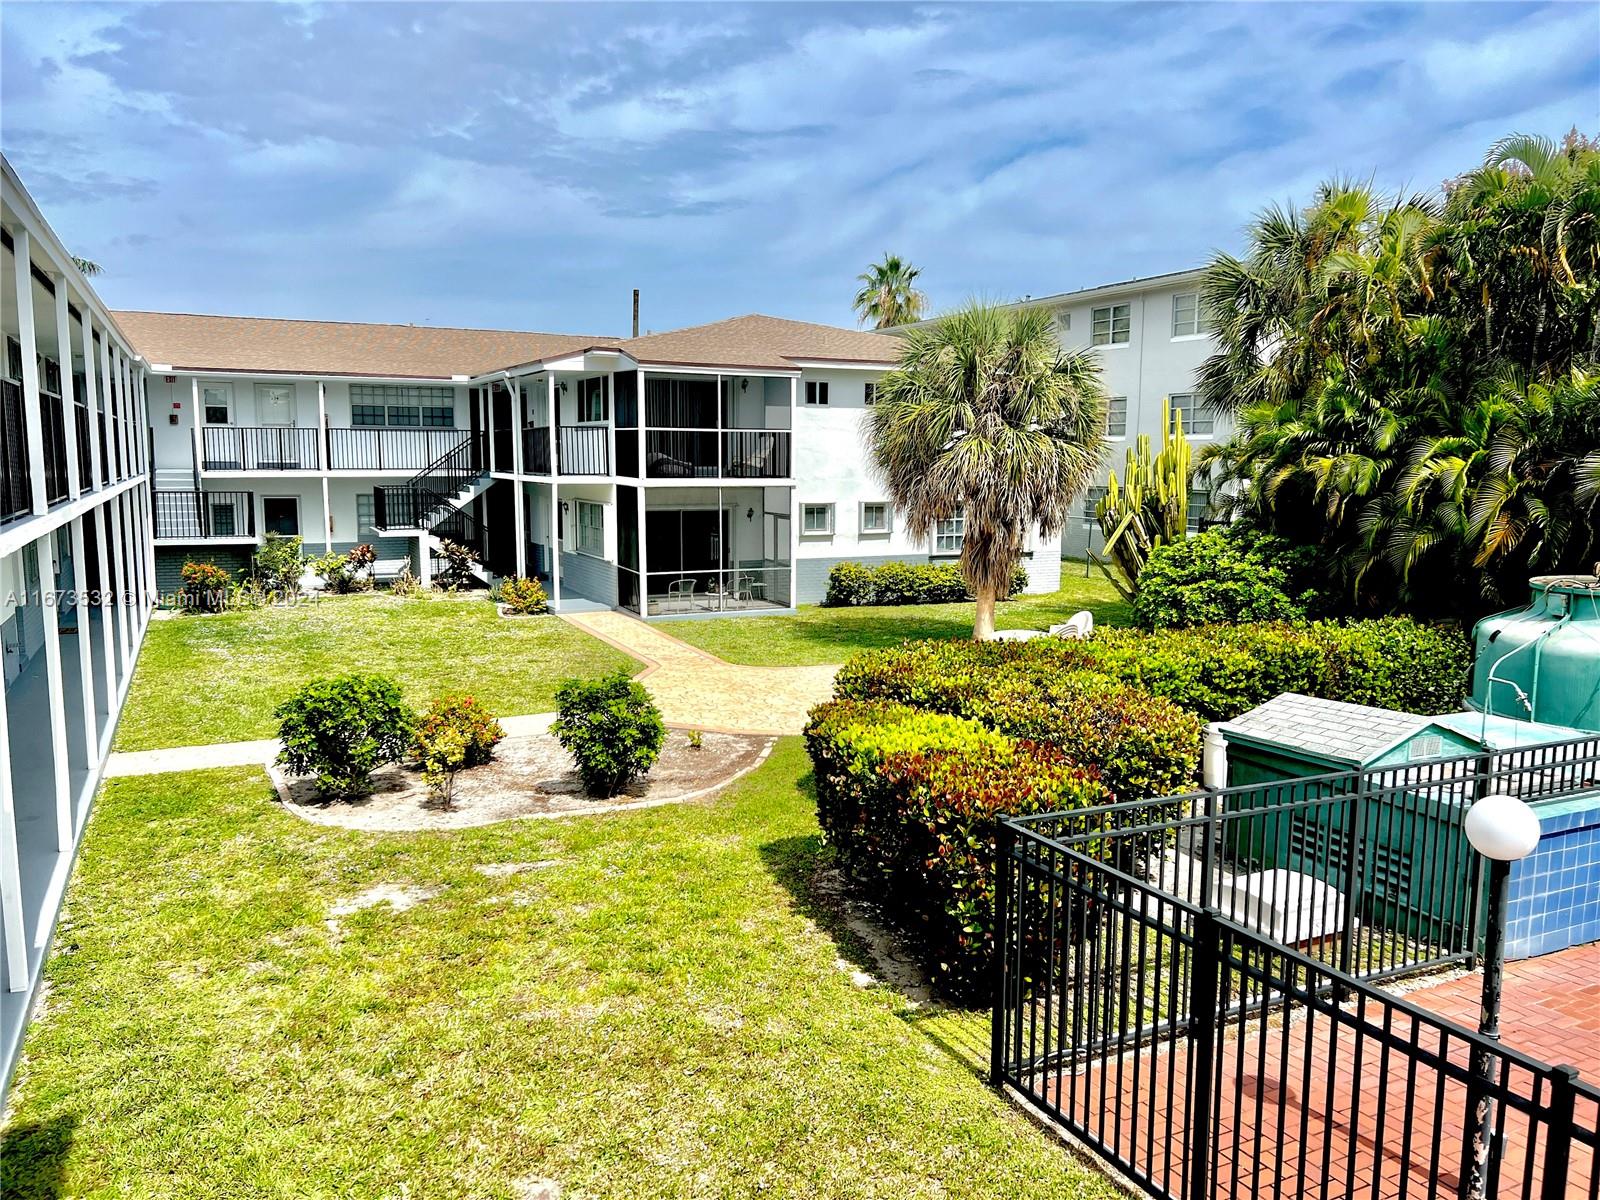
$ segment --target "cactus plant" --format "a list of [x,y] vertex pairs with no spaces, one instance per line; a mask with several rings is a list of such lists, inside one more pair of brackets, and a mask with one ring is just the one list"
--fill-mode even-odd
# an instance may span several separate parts
[[1138,578],[1151,552],[1159,546],[1183,539],[1187,535],[1189,486],[1192,474],[1192,454],[1184,433],[1181,410],[1174,412],[1168,399],[1163,398],[1163,443],[1160,453],[1153,455],[1150,436],[1142,433],[1128,451],[1122,480],[1113,471],[1109,477],[1106,494],[1097,507],[1096,514],[1105,538],[1104,552],[1114,570],[1108,572],[1108,577],[1127,600],[1138,590]]

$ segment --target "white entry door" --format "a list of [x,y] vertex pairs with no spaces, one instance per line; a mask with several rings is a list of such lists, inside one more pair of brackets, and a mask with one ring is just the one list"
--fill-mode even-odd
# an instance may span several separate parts
[[256,389],[258,419],[262,425],[291,426],[295,424],[294,390],[291,384],[260,384]]

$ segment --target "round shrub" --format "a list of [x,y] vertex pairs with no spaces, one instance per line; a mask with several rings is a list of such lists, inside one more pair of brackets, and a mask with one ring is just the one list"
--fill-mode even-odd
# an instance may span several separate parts
[[189,609],[202,612],[218,612],[225,608],[233,577],[226,569],[209,562],[186,561],[181,567],[182,597],[184,606]]
[[556,692],[558,716],[552,728],[561,745],[572,755],[587,792],[594,797],[614,796],[643,774],[657,761],[666,735],[660,714],[643,687],[620,671],[597,680],[566,680]]
[[873,582],[875,571],[863,564],[855,562],[839,562],[829,570],[827,590],[822,605],[829,607],[869,605],[876,603]]
[[257,549],[252,558],[252,572],[267,592],[279,597],[292,596],[298,593],[304,566],[301,538],[297,535],[267,534],[261,547]]
[[1313,551],[1271,536],[1226,527],[1198,534],[1153,549],[1139,576],[1132,606],[1135,621],[1143,630],[1182,628],[1221,623],[1303,620],[1319,598],[1309,585],[1312,569]]
[[516,615],[536,615],[548,612],[548,597],[541,583],[535,578],[512,576],[500,582],[500,600],[509,612]]
[[412,745],[414,717],[394,682],[382,676],[350,675],[311,682],[275,709],[283,746],[277,761],[293,774],[314,775],[319,793],[328,798],[359,796],[370,790],[370,772],[383,764],[398,761]]
[[[857,562],[838,563],[830,571],[824,606],[897,606],[915,604],[957,603],[974,599],[959,565],[955,562],[913,563],[891,561],[874,568]],[[1029,576],[1020,563],[1015,570],[1005,599],[1026,591]]]
[[505,730],[473,696],[458,694],[446,694],[434,700],[416,723],[414,754],[422,762],[427,746],[451,732],[462,744],[462,767],[471,767],[485,764],[492,760],[495,746],[505,737]]

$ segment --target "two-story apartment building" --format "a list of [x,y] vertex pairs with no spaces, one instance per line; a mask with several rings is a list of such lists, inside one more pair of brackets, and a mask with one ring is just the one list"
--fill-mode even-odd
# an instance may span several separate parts
[[[786,610],[823,597],[828,569],[838,561],[922,561],[959,555],[962,532],[957,519],[919,543],[908,536],[866,464],[861,433],[876,380],[895,362],[899,343],[894,337],[754,315],[676,331],[626,338],[127,312],[117,314],[150,364],[157,582],[174,590],[182,561],[197,557],[239,568],[266,533],[299,534],[312,551],[372,543],[386,572],[405,566],[426,581],[441,537],[472,544],[492,574],[533,574],[545,580],[557,611],[598,605],[650,616]],[[1060,575],[1054,544],[1029,564],[1031,589],[1052,590]]]
[[6,162],[0,159],[0,327],[5,349],[0,402],[0,640],[4,694],[0,709],[0,1097],[38,985],[64,891],[155,597],[150,519],[149,446],[144,367],[130,339],[106,309]]

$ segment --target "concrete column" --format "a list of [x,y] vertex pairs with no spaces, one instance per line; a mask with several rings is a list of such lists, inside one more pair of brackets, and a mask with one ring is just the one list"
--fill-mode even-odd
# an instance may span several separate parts
[[77,450],[77,424],[75,418],[75,390],[70,319],[68,309],[67,283],[65,274],[57,273],[52,276],[55,286],[55,318],[59,359],[61,364],[61,395],[67,463],[68,496],[76,499],[82,490]]
[[427,587],[431,582],[431,558],[427,532],[423,531],[417,535],[418,551],[418,579],[421,584]]
[[333,549],[333,520],[331,510],[331,505],[329,481],[325,473],[320,481],[323,513],[323,542],[325,552],[331,553]]
[[105,438],[110,441],[105,448],[106,471],[104,483],[107,487],[115,479],[117,472],[116,442],[111,425],[112,418],[115,411],[115,393],[113,384],[111,339],[108,327],[103,333],[99,357],[101,407],[106,416]]
[[84,491],[100,486],[99,465],[99,440],[98,415],[100,403],[98,393],[98,359],[94,348],[92,315],[85,306],[82,324],[82,341],[85,366],[85,403],[88,415],[90,475],[89,480],[79,480]]
[[72,829],[63,671],[59,627],[59,597],[56,586],[57,572],[56,533],[52,530],[33,543],[38,560],[45,639],[45,652],[56,824],[56,850],[68,852],[72,845]]
[[8,993],[25,991],[28,983],[27,955],[15,807],[12,779],[7,702],[4,692],[0,689],[0,924],[4,933],[4,973],[0,981]]
[[119,639],[120,647],[118,681],[126,679],[132,663],[131,633],[125,603],[129,580],[126,563],[125,540],[124,494],[119,494],[110,502],[115,584],[115,603],[123,612]]
[[25,439],[28,455],[33,510],[36,515],[47,511],[45,475],[45,458],[31,272],[31,246],[28,231],[20,226],[13,231],[15,298],[22,363],[22,381],[26,427]]
[[93,649],[86,596],[85,580],[87,575],[85,541],[83,534],[83,522],[87,517],[81,516],[70,523],[70,542],[73,559],[73,586],[76,593],[76,610],[78,622],[78,652],[85,761],[92,766],[98,761],[98,732],[93,687]]
[[[648,564],[647,543],[645,531],[647,506],[646,501],[646,491],[641,478],[641,484],[637,489],[638,567],[640,584],[640,617],[648,617]],[[641,445],[642,441],[642,407],[641,409]]]
[[560,581],[560,526],[558,482],[553,478],[550,484],[550,493],[549,542],[551,549],[550,580],[551,580],[550,604],[553,609],[559,608],[561,598]]
[[495,411],[494,398],[494,384],[491,380],[479,390],[484,399],[484,417],[482,426],[487,432],[487,459],[491,475],[498,469],[494,420]]
[[[790,531],[790,568],[789,607],[798,607],[799,558],[798,551],[800,546],[801,518],[797,489],[792,482],[789,488],[789,505],[791,518]],[[790,449],[790,479],[794,480],[796,456],[798,445],[798,418],[800,381],[798,377],[792,377],[790,383],[791,400]]]
[[109,730],[112,715],[115,711],[118,674],[111,605],[113,601],[111,566],[113,559],[110,541],[112,533],[108,510],[110,504],[101,504],[93,510],[96,535],[98,576],[101,582],[99,605],[101,612],[102,658],[107,690],[105,711]]
[[514,533],[516,574],[520,577],[527,577],[526,535],[526,499],[523,478],[525,467],[521,434],[522,414],[521,384],[508,381],[508,385],[514,388],[511,394],[513,472],[515,479]]

